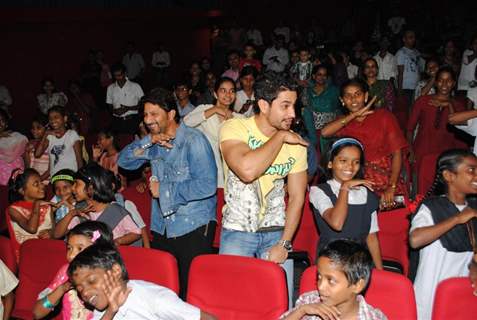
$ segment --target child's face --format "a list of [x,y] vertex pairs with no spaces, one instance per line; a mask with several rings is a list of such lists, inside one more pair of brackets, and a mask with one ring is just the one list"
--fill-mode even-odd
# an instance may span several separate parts
[[57,112],[50,112],[48,115],[49,123],[51,127],[53,130],[57,130],[65,127],[66,120],[66,116],[64,116]]
[[112,144],[112,138],[109,138],[104,135],[105,134],[102,134],[98,135],[97,143],[101,149],[105,150],[105,149],[109,148]]
[[328,168],[332,170],[334,178],[339,182],[343,182],[351,180],[358,172],[360,168],[360,163],[361,151],[358,147],[354,146],[348,146],[339,151],[339,153],[335,156],[333,160],[328,163]]
[[103,287],[104,279],[106,274],[106,270],[99,268],[94,268],[83,267],[76,269],[72,276],[72,281],[82,300],[96,309],[101,311],[107,308],[108,304],[108,300],[104,291]]
[[304,63],[309,61],[310,56],[308,52],[309,51],[300,51],[299,57],[300,61]]
[[87,193],[86,186],[85,182],[79,179],[76,179],[72,189],[74,197],[75,197],[76,201],[81,201],[90,199]]
[[255,79],[253,75],[249,74],[240,78],[240,82],[243,89],[246,90],[252,90],[255,82]]
[[317,264],[318,274],[318,278],[317,287],[320,294],[321,301],[328,306],[334,306],[338,307],[342,304],[355,300],[356,295],[359,294],[362,289],[358,284],[350,285],[342,268],[327,257],[320,257]]
[[459,165],[458,165],[455,173],[445,170],[443,174],[446,181],[449,187],[459,192],[466,194],[477,194],[477,157],[465,157]]
[[436,74],[439,68],[439,67],[438,63],[434,61],[430,61],[426,66],[426,72],[429,76],[434,77]]
[[236,54],[230,54],[228,58],[228,62],[231,69],[237,69],[239,66],[240,60],[238,55]]
[[297,52],[292,52],[291,57],[291,62],[294,63],[298,62],[299,60],[299,53]]
[[93,244],[92,240],[88,237],[83,235],[72,235],[68,237],[67,244],[67,253],[66,258],[68,262],[71,262],[76,256],[79,253],[85,249]]
[[224,106],[229,106],[234,102],[236,93],[235,94],[235,89],[234,85],[230,82],[228,81],[224,81],[219,87],[216,93],[217,98],[218,102]]
[[250,46],[246,46],[244,49],[244,54],[247,59],[252,59],[255,53],[255,49],[254,48]]
[[62,199],[65,199],[71,196],[73,191],[73,186],[71,182],[60,180],[61,181],[56,181],[54,184],[54,189],[55,195],[56,195]]
[[33,121],[35,122],[32,122],[31,133],[34,139],[40,139],[44,134],[46,130],[45,127],[38,122],[37,121]]
[[26,182],[24,187],[22,188],[24,199],[28,201],[39,200],[44,198],[45,196],[45,191],[44,186],[41,182],[41,177],[37,174],[32,174],[34,175],[30,175]]

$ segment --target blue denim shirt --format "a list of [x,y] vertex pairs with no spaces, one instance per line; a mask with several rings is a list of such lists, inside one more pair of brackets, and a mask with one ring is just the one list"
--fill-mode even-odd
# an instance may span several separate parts
[[150,135],[146,136],[142,140],[133,142],[124,148],[119,154],[118,165],[125,169],[134,170],[143,165],[146,161],[150,161],[152,174],[158,177],[160,184],[159,190],[160,194],[159,199],[152,199],[152,213],[151,230],[163,235],[166,233],[167,237],[177,237],[188,233],[206,224],[212,220],[216,220],[216,200],[217,170],[212,149],[206,137],[196,129],[188,127],[181,123],[177,129],[175,138],[172,142],[173,148],[169,149],[156,144],[152,145]]

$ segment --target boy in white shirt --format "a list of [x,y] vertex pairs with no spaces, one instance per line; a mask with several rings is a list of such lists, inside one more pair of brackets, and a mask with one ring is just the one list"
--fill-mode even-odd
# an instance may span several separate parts
[[195,307],[182,301],[174,292],[167,288],[145,281],[128,279],[128,274],[123,261],[118,251],[111,246],[93,245],[78,254],[70,264],[68,270],[68,275],[83,301],[94,308],[93,319],[109,320],[130,319],[198,319],[207,320],[216,318]]

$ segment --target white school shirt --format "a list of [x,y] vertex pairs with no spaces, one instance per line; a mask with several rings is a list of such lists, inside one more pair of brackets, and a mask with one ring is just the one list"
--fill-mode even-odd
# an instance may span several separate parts
[[49,143],[46,152],[48,153],[50,162],[50,177],[54,175],[57,172],[62,169],[70,169],[76,172],[78,170],[78,166],[74,149],[74,144],[81,139],[80,138],[75,130],[67,130],[65,134],[62,137],[58,138],[54,135],[48,135],[47,139]]
[[468,50],[465,50],[462,56],[462,62],[459,76],[458,81],[458,90],[469,90],[469,82],[473,80],[476,80],[475,77],[475,72],[477,65],[477,59],[475,59],[471,62],[469,64],[469,60],[468,57],[473,54],[472,50],[466,49]]
[[144,59],[143,58],[141,54],[137,53],[132,53],[134,54],[125,54],[123,57],[122,62],[123,64],[126,68],[126,74],[129,78],[133,79],[136,78],[145,67]]
[[[235,112],[239,112],[244,104],[249,100],[255,101],[255,97],[253,92],[252,94],[253,95],[249,98],[246,93],[242,90],[240,90],[236,92],[236,97],[234,105],[234,110]],[[253,115],[253,105],[250,105],[250,108],[243,114],[248,117],[252,115]]]
[[359,68],[357,66],[350,63],[349,63],[346,69],[347,69],[347,74],[349,79],[354,79],[358,74],[358,70]]
[[[265,50],[262,61],[266,67],[268,71],[273,71],[279,73],[284,71],[286,66],[289,62],[289,58],[288,51],[284,48],[277,49],[273,46]],[[270,59],[273,57],[277,57],[278,62],[275,61],[275,59]]]
[[376,61],[378,65],[378,72],[377,79],[380,80],[388,80],[391,78],[397,79],[397,68],[396,59],[394,55],[388,52],[387,52],[383,58],[382,59],[379,53],[374,56],[374,58]]
[[[181,300],[172,290],[150,282],[139,280],[128,280],[127,287],[132,289],[125,302],[119,309],[113,319],[116,320],[151,320],[155,319],[160,320],[187,320],[200,319],[200,309]],[[94,310],[93,319],[98,320],[102,318],[104,311]]]
[[[127,79],[122,88],[115,82],[108,86],[107,91],[106,103],[112,105],[114,109],[119,109],[122,105],[130,107],[138,105],[138,104],[144,93],[140,85]],[[131,110],[121,115],[121,117],[130,116],[128,115],[138,114],[138,110]]]
[[[441,241],[438,239],[419,250],[420,256],[414,286],[418,316],[418,320],[426,320],[431,319],[434,297],[436,289],[439,283],[444,280],[453,277],[464,277],[469,275],[468,265],[472,258],[473,252],[451,252],[446,250],[442,245]],[[419,210],[411,222],[410,234],[414,229],[435,225],[429,208],[422,204]],[[467,205],[456,205],[459,211],[462,211]]]
[[[153,53],[152,58],[152,63],[151,63],[153,67],[160,69],[166,68],[170,66],[170,54],[166,51],[161,51],[163,52],[157,51]],[[160,63],[160,62],[165,64],[157,64]]]
[[[334,207],[334,206],[330,198],[321,189],[316,186],[312,186],[310,189],[309,198],[312,204],[320,213],[323,217],[324,212],[330,208]],[[351,189],[348,193],[348,205],[359,205],[367,203],[368,189],[360,185],[357,189]],[[377,216],[377,212],[375,210],[371,215],[371,223],[370,227],[369,234],[374,233],[379,231]],[[326,181],[330,186],[333,193],[338,197],[341,186],[339,182],[334,179]]]

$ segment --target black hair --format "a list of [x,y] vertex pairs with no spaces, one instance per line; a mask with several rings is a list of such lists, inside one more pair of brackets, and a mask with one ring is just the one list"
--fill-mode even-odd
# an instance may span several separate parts
[[343,97],[345,89],[350,86],[355,86],[359,88],[363,93],[367,93],[369,91],[369,87],[367,83],[363,80],[358,78],[354,78],[354,79],[347,80],[347,81],[343,83],[340,89],[340,97]]
[[271,105],[273,101],[277,98],[280,93],[286,91],[297,91],[297,86],[293,82],[281,75],[271,72],[269,73],[265,73],[262,78],[255,82],[254,89],[256,99],[254,103],[254,113],[257,114],[261,111],[258,106],[258,100],[265,100]]
[[[451,66],[447,66],[447,65],[439,68],[436,74],[436,81],[442,73],[448,73],[450,74],[453,81],[456,81],[456,74],[454,70]],[[434,61],[438,62],[437,60]]]
[[235,82],[232,78],[228,77],[220,77],[216,82],[214,88],[214,92],[218,93],[217,92],[222,84],[228,82],[230,82],[233,86],[236,91],[236,86]]
[[0,109],[0,117],[4,118],[4,120],[6,124],[6,128],[8,128],[8,124],[9,124],[10,117],[7,112],[3,109]]
[[[48,123],[49,121],[47,117],[45,115],[41,114],[37,114],[32,120],[32,124],[34,122],[36,122],[41,125],[45,127]],[[1,109],[0,109],[0,110],[4,111]]]
[[324,64],[320,64],[315,66],[312,68],[312,75],[314,75],[321,69],[322,69],[326,70],[327,74],[328,77],[329,75],[329,68]]
[[115,246],[112,231],[108,225],[104,223],[99,221],[87,220],[77,225],[70,230],[69,231],[66,236],[66,240],[68,240],[70,236],[75,235],[82,235],[92,239],[94,236],[95,231],[99,231],[99,236],[94,242],[95,245],[106,245]]
[[53,92],[56,92],[56,87],[54,79],[50,77],[44,77],[41,81],[41,86],[42,90],[43,88],[47,82],[51,82],[54,88]]
[[54,184],[58,181],[67,181],[71,184],[73,185],[74,184],[74,180],[76,173],[76,172],[70,169],[62,169],[58,171],[53,175],[52,174],[50,181],[53,181],[55,177],[60,176],[69,176],[73,178],[73,181],[72,181],[65,179],[58,179],[54,182],[52,184],[53,190],[54,188]]
[[427,193],[426,198],[433,195],[442,195],[447,193],[447,184],[443,176],[443,172],[447,170],[453,173],[456,173],[458,167],[462,162],[464,158],[471,157],[475,158],[476,157],[474,153],[468,150],[464,149],[452,149],[442,152],[438,158],[436,165],[436,171],[435,177],[433,183]]
[[127,281],[129,278],[129,276],[122,258],[119,252],[115,247],[110,245],[99,244],[90,246],[78,254],[71,262],[68,268],[67,274],[71,280],[75,271],[80,268],[90,268],[88,269],[98,268],[102,269],[106,271],[111,270],[116,263],[120,266],[122,272],[121,277],[123,281]]
[[55,112],[61,114],[63,117],[67,115],[66,112],[65,108],[61,106],[54,106],[50,108],[47,113],[49,117],[50,113],[51,113]]
[[440,66],[440,62],[438,58],[434,57],[429,57],[425,62],[425,69],[422,73],[421,71],[421,80],[426,80],[430,79],[430,77],[427,73],[427,70],[426,70],[429,63],[434,62],[439,66]]
[[240,52],[238,50],[234,49],[233,49],[229,51],[228,50],[227,57],[228,57],[233,54],[238,55],[236,56],[240,57]]
[[365,66],[368,61],[372,61],[375,65],[378,70],[379,68],[379,66],[375,58],[371,57],[367,57],[362,63],[361,71],[360,73],[362,78],[365,79],[366,79],[366,77],[364,73]]
[[297,51],[300,53],[301,52],[306,52],[310,53],[310,48],[306,46],[304,46],[300,47]]
[[25,197],[19,191],[24,188],[28,180],[31,176],[36,175],[41,176],[35,169],[29,168],[25,169],[22,173],[22,169],[18,168],[12,171],[11,176],[8,183],[8,199],[10,204],[23,199]]
[[92,199],[99,202],[104,203],[109,203],[115,201],[115,193],[113,189],[113,184],[114,182],[108,172],[108,170],[102,167],[96,163],[92,162],[78,170],[75,176],[75,179],[82,180],[86,184],[86,188],[92,185],[93,191]]
[[240,73],[240,78],[250,75],[251,75],[255,78],[253,79],[257,79],[258,74],[258,70],[253,66],[252,65],[248,65],[244,67],[243,67]]
[[125,73],[126,71],[126,67],[121,63],[116,63],[111,66],[111,74],[115,75],[114,74],[114,73],[119,72]]
[[[351,141],[340,144],[334,148],[331,147],[334,143],[342,139],[350,138],[352,137],[343,137],[331,142],[330,148],[327,152],[326,157],[322,157],[321,170],[325,175],[327,179],[333,179],[333,173],[331,168],[328,168],[328,163],[333,161],[336,156],[346,147],[357,147],[360,151],[360,167],[357,173],[352,179],[364,179],[365,157],[364,151],[360,145]],[[352,139],[359,141],[357,139],[353,138]]]
[[325,257],[330,259],[332,263],[339,266],[346,277],[350,285],[357,284],[360,279],[364,280],[365,284],[364,288],[366,288],[369,282],[371,276],[371,272],[374,265],[369,250],[363,245],[353,241],[344,239],[340,239],[331,242],[319,253],[319,257]]
[[165,89],[160,88],[153,89],[146,95],[141,98],[140,105],[143,112],[145,103],[149,103],[155,105],[156,105],[167,113],[173,110],[175,111],[175,120],[178,124],[180,120],[180,116],[179,114],[177,105],[171,93]]
[[102,129],[98,132],[97,136],[99,137],[99,135],[103,135],[107,138],[112,140],[113,145],[116,150],[119,151],[121,150],[121,147],[114,131],[110,128],[105,128],[107,129]]
[[189,80],[184,77],[180,79],[174,83],[174,87],[173,85],[174,90],[178,88],[176,87],[183,86],[187,87],[187,89],[190,89],[190,85]]

